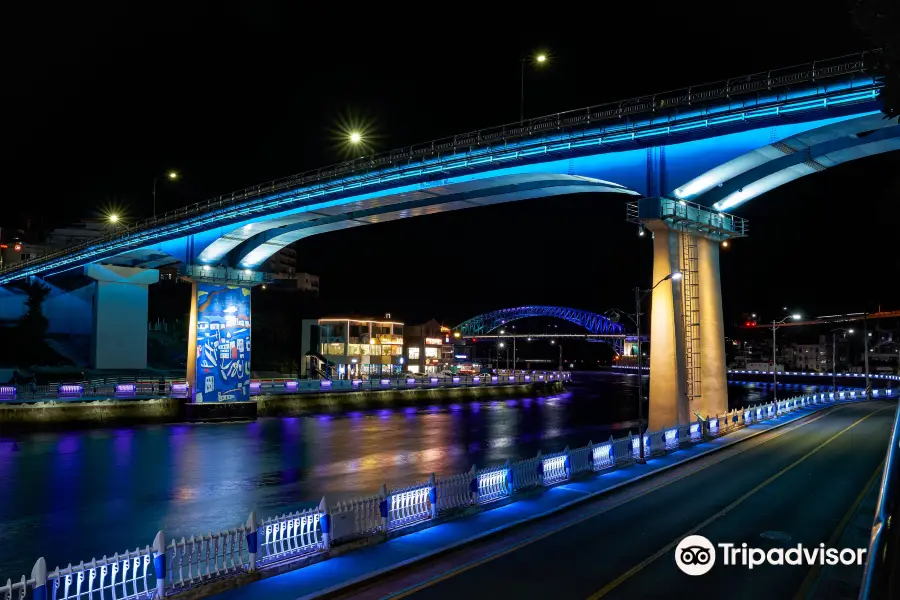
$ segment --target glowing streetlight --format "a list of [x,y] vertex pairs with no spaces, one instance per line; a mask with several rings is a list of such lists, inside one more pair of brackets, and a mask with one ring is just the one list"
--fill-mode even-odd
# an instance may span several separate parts
[[531,62],[537,65],[544,65],[548,60],[548,56],[544,53],[539,53],[539,54],[521,59],[520,96],[520,123],[524,123],[524,75],[526,62]]
[[362,135],[359,131],[354,131],[349,134],[349,140],[351,144],[357,145],[362,142]]
[[168,171],[167,176],[170,180],[174,180],[178,178],[178,173],[175,171]]
[[113,213],[108,216],[108,220],[111,224],[115,224],[119,221],[119,217],[117,214]]
[[156,218],[156,184],[159,179],[166,179],[170,181],[175,181],[179,176],[178,171],[170,170],[163,174],[157,176],[153,178],[153,217]]

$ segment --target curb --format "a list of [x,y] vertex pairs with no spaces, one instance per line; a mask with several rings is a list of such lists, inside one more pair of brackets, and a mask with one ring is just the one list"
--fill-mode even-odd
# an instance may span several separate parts
[[389,573],[450,552],[475,542],[483,540],[492,536],[548,517],[572,507],[618,490],[634,483],[670,470],[674,468],[742,443],[794,423],[823,411],[857,403],[846,402],[824,405],[806,414],[764,430],[756,432],[740,440],[735,440],[721,446],[710,449],[696,455],[613,485],[608,488],[587,494],[559,505],[551,509],[499,526],[431,551],[365,574],[354,579],[345,581],[320,591],[301,596],[296,600],[309,600],[326,597],[381,577]]

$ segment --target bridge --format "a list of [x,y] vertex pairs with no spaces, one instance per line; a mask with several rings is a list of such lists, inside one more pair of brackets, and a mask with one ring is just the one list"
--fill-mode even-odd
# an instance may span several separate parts
[[196,403],[249,399],[249,378],[251,314],[249,288],[265,281],[267,275],[256,270],[268,256],[301,238],[359,226],[493,204],[585,192],[613,193],[643,199],[628,206],[627,221],[654,231],[654,280],[678,270],[683,277],[653,291],[651,337],[672,342],[657,344],[651,357],[650,426],[656,428],[690,422],[694,413],[717,414],[726,408],[722,310],[718,265],[718,242],[749,234],[748,222],[726,212],[784,183],[852,160],[900,148],[898,121],[882,119],[878,97],[881,84],[869,73],[874,56],[864,53],[754,74],[493,127],[407,147],[276,180],[200,202],[130,226],[91,242],[0,269],[0,284],[67,273],[83,274],[89,282],[73,303],[70,318],[91,322],[95,368],[141,369],[146,365],[146,338],[136,333],[146,324],[147,286],[157,281],[157,267],[178,262],[194,286],[188,357],[188,380]]
[[472,318],[452,328],[454,332],[458,332],[465,338],[486,335],[506,324],[523,318],[548,317],[564,320],[579,326],[593,334],[625,335],[624,328],[621,324],[613,322],[605,316],[588,311],[563,307],[535,305],[503,309],[482,314]]

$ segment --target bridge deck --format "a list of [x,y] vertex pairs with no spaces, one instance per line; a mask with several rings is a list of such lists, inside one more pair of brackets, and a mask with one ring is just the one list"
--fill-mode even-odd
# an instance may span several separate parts
[[[713,519],[697,532],[713,540],[766,548],[775,547],[759,535],[769,530],[788,532],[794,545],[828,543],[880,468],[896,404],[875,402],[834,407],[814,416],[803,410],[670,455],[608,474],[554,488],[539,496],[438,526],[225,593],[229,600],[244,598],[294,599],[313,596],[385,572],[384,576],[365,585],[340,591],[338,597],[355,598],[412,597],[421,598],[497,597],[586,598],[630,572],[608,597],[669,597],[673,588],[697,598],[713,589],[729,589],[729,597],[793,597],[800,587],[814,582],[816,574],[802,567],[767,567],[754,569],[716,568],[704,577],[689,578],[677,571],[671,548],[695,527]],[[571,503],[579,505],[545,519],[534,521],[498,535],[490,535]],[[621,483],[669,467],[670,472],[615,490]],[[732,447],[683,465],[677,464],[727,445]],[[742,445],[733,443],[760,434]],[[415,562],[406,569],[391,570]]]

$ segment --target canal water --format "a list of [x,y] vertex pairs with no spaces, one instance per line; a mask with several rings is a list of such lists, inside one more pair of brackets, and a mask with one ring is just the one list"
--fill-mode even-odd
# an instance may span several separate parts
[[[314,506],[324,494],[329,501],[377,492],[383,482],[390,487],[426,481],[430,473],[451,474],[467,471],[473,463],[480,467],[563,449],[623,434],[636,425],[636,376],[607,373],[581,373],[563,394],[462,403],[281,419],[269,418],[250,423],[145,426],[24,435],[0,438],[0,580],[28,575],[36,558],[44,555],[50,568],[151,544],[157,530],[164,530],[167,540],[225,529],[245,522],[252,509],[261,517]],[[761,384],[735,384],[729,387],[730,405],[740,406],[770,398],[772,387]],[[786,386],[778,391],[781,396],[813,392],[815,387]]]

